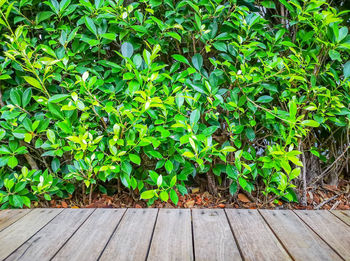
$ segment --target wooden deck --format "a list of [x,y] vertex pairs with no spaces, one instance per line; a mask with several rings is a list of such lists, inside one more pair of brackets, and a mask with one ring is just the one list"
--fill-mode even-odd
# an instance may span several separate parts
[[236,260],[350,260],[350,211],[330,211],[250,210],[225,209],[125,209],[35,209],[31,210],[0,210],[0,260],[28,260],[32,261],[53,260],[116,260],[120,261],[127,260]]

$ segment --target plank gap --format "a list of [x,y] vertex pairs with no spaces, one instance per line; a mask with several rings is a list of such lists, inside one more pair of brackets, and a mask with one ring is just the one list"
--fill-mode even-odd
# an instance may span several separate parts
[[[14,253],[24,245],[27,241],[31,239],[38,233],[42,230],[54,219],[61,213],[63,212],[63,210],[54,209],[56,210],[45,209],[38,209],[36,210],[31,211],[30,210],[31,216],[39,215],[44,212],[46,214],[50,213],[55,212],[51,219],[47,220],[48,221],[42,222],[45,224],[40,224],[38,230],[29,233],[28,237],[23,240],[22,239],[18,239],[19,241],[19,245],[18,246],[13,248],[14,249],[8,249],[6,254],[5,255],[7,256],[2,256],[2,258],[0,254],[0,259],[4,260]],[[14,230],[12,233],[6,233],[8,231],[5,231],[12,228],[12,227],[13,226],[9,226],[0,233],[5,233],[9,236],[14,236],[16,240],[16,236],[18,236],[16,232],[16,228],[13,228]],[[21,222],[23,222],[26,220],[21,218]],[[26,219],[30,215],[25,215]],[[14,240],[10,238],[9,241],[10,241]],[[47,213],[45,212],[48,210],[50,211]],[[33,227],[29,227],[30,230]],[[36,212],[40,212],[38,213],[36,215]],[[24,235],[19,235],[22,236]]]
[[149,254],[151,246],[154,233],[156,225],[158,218],[159,213],[159,209],[158,209],[154,224],[151,236],[149,242],[149,244],[147,252],[145,259],[147,261]]
[[[19,210],[1,210],[4,212],[0,212],[0,232],[7,228],[11,226],[24,217],[32,211],[32,209],[23,209]],[[4,218],[6,218],[6,214],[7,215],[11,216],[10,217],[7,217],[7,221],[6,219],[4,223],[2,220]],[[19,212],[19,213],[15,215],[10,212]],[[5,217],[3,217],[4,215]],[[6,224],[7,223],[9,224]]]
[[98,258],[96,259],[99,260],[100,260],[107,246],[111,240],[117,229],[119,225],[123,219],[127,211],[125,211],[120,219],[118,223],[114,229],[108,240],[105,245]]
[[[263,219],[264,221],[272,232],[277,239],[280,243],[284,249],[293,261],[294,260],[295,260],[291,253],[290,253],[288,249],[284,244],[270,225],[265,218],[261,213],[259,209],[257,210],[260,215]],[[273,216],[275,216],[275,213],[273,213]]]
[[350,226],[350,210],[349,212],[348,210],[349,214],[343,210],[331,210],[333,211],[328,211],[331,213],[340,220],[348,226]]
[[81,227],[90,217],[96,210],[95,208],[87,217],[77,228],[67,239],[62,245],[55,253],[50,259],[51,260],[55,259],[54,258],[57,254],[67,243],[76,233]]
[[242,259],[243,260],[244,260],[244,256],[240,245],[239,244],[236,236],[234,232],[230,221],[227,214],[226,210],[224,210],[225,215],[229,225],[231,231],[235,242],[237,246],[239,253]]
[[[348,260],[349,256],[350,258],[349,251],[346,254],[346,251],[344,252],[339,241],[335,244],[335,248],[334,245],[334,241],[326,240],[327,236],[327,230],[326,226],[324,229],[326,230],[320,232],[316,229],[317,227],[317,217],[315,216],[319,216],[323,219],[327,219],[331,223],[333,218],[338,221],[338,219],[336,218],[326,210],[318,210],[311,213],[310,214],[306,212],[304,215],[307,217],[305,220],[302,216],[302,214],[303,210],[297,211],[292,210],[294,211],[292,212],[311,230],[322,240],[336,253],[344,260]],[[328,214],[332,217],[330,221],[327,216],[326,216],[322,214]],[[347,257],[343,257],[343,255],[338,251],[342,251],[345,256],[347,255]],[[337,223],[333,224],[332,228],[333,227],[337,227]],[[309,223],[310,219],[314,222]],[[339,224],[344,224],[341,222],[339,222]],[[331,233],[331,237],[332,235],[334,233]],[[311,218],[308,220],[307,218]],[[332,225],[332,223],[331,224],[328,225]]]
[[191,227],[192,243],[193,259],[195,261],[196,259],[195,252],[195,248],[194,235],[193,222],[193,218],[192,209],[190,209],[191,217]]

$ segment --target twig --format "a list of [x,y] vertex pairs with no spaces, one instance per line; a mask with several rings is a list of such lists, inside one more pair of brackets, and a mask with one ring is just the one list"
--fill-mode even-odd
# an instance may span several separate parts
[[324,206],[324,205],[328,203],[336,198],[342,194],[338,194],[324,201],[315,207],[314,209],[317,210]]
[[302,205],[305,206],[307,205],[307,189],[306,172],[306,163],[305,154],[303,150],[302,155],[303,171],[302,177],[303,181],[303,190]]
[[341,202],[341,200],[338,200],[332,207],[330,210],[332,210],[336,209]]
[[329,170],[333,167],[335,163],[341,159],[343,157],[350,147],[350,146],[349,144],[346,148],[338,158],[324,171],[316,178],[308,184],[310,186],[314,184],[325,176],[326,176]]

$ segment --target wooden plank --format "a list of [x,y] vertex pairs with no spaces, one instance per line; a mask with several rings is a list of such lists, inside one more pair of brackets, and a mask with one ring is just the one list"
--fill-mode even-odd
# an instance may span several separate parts
[[334,211],[330,211],[345,223],[350,226],[350,212],[349,210],[345,211],[347,210],[332,210]]
[[325,241],[329,245],[341,256],[346,260],[350,260],[350,227],[344,223],[328,211],[323,210],[315,211],[305,211],[299,210],[294,212]]
[[52,260],[82,260],[86,261],[93,260],[97,260],[115,229],[123,215],[126,210],[124,209],[96,209],[92,215],[88,219],[60,250],[55,256]]
[[156,261],[161,260],[165,261],[170,260],[193,260],[192,230],[191,225],[191,213],[189,209],[160,209],[158,214],[157,221],[155,228],[149,253],[147,261],[148,260]]
[[65,209],[50,222],[42,229],[27,241],[19,248],[15,252],[9,256],[6,260],[10,261],[13,260],[29,261],[36,260],[42,260],[40,261],[50,260],[54,255],[79,227],[88,217],[93,211],[93,209]]
[[101,256],[100,260],[116,260],[120,261],[129,260],[133,260],[137,261],[140,260],[144,261],[146,258],[155,224],[158,211],[158,209],[128,209],[110,240]]
[[0,260],[3,260],[24,243],[38,231],[43,227],[62,211],[62,209],[35,209],[16,222],[14,226],[10,226],[0,232]]
[[309,228],[300,220],[296,214],[289,210],[259,210],[266,221],[273,230],[276,235],[288,251],[294,260],[342,260],[332,249]]
[[193,225],[195,260],[207,260],[211,261],[216,260],[241,260],[241,257],[224,211],[221,209],[192,209]]
[[225,212],[226,212],[234,234],[241,249],[244,260],[292,260],[288,254],[273,233],[257,210],[241,209],[226,209]]
[[14,223],[21,218],[27,214],[32,210],[30,209],[17,209],[15,210],[4,210],[0,211],[0,231],[1,231],[7,227]]

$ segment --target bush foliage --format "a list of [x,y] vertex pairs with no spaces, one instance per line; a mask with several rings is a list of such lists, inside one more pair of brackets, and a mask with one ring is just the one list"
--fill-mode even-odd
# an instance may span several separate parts
[[322,164],[330,164],[335,160],[326,138],[347,134],[336,150],[346,150],[350,115],[350,64],[349,60],[350,35],[343,19],[348,13],[331,6],[326,0],[230,1],[188,0],[178,1],[144,0],[132,2],[113,0],[50,0],[46,1],[32,0],[10,1],[0,0],[0,27],[1,31],[0,78],[1,97],[0,200],[1,208],[30,206],[32,201],[44,198],[49,201],[52,196],[66,197],[75,192],[92,195],[94,191],[113,193],[124,187],[151,203],[156,199],[178,201],[177,193],[186,194],[189,183],[203,185],[212,193],[224,188],[233,195],[240,189],[290,201],[298,201],[294,188],[302,175],[305,187],[310,180],[305,172],[306,155],[319,158]]

